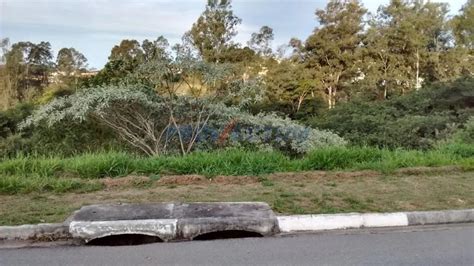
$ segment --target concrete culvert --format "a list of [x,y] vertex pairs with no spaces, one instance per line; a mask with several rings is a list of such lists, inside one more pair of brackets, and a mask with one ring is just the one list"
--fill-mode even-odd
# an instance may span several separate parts
[[193,238],[193,240],[199,240],[203,241],[207,240],[228,239],[243,238],[247,238],[264,237],[261,234],[254,232],[242,230],[226,230],[224,231],[219,231],[207,233],[199,235],[198,236]]
[[121,234],[117,235],[111,235],[98,238],[92,240],[86,243],[88,245],[99,246],[116,246],[137,245],[148,244],[152,243],[163,242],[163,240],[156,236],[147,235],[139,234]]

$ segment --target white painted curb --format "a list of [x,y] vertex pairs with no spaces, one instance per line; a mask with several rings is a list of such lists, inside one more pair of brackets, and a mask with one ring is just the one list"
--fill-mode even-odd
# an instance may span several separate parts
[[281,216],[277,216],[281,232],[313,231],[344,229],[352,228],[375,227],[409,226],[407,213],[371,213],[367,214],[351,213],[346,214],[338,214],[330,215],[326,214],[316,215]]

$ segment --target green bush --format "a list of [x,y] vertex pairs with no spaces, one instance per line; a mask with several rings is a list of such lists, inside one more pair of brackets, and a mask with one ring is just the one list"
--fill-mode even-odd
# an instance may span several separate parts
[[[308,119],[308,123],[314,127],[328,129],[338,134],[355,145],[365,145],[392,148],[402,147],[409,149],[427,149],[435,147],[437,142],[448,138],[457,128],[461,127],[474,113],[474,78],[469,78],[450,83],[439,83],[400,97],[378,102],[369,102],[361,100],[355,100],[351,102],[339,105],[325,115]],[[468,136],[473,133],[466,133]]]
[[472,116],[466,123],[462,129],[461,129],[453,135],[452,140],[454,142],[459,143],[474,144],[474,116]]
[[22,104],[6,111],[0,112],[0,158],[13,158],[20,154],[32,154],[50,156],[68,156],[80,153],[89,152],[96,152],[105,150],[116,149],[126,150],[121,142],[115,138],[111,132],[107,129],[98,125],[95,121],[85,121],[82,123],[71,121],[63,121],[59,123],[54,127],[49,127],[41,123],[35,127],[20,131],[17,126],[28,117],[32,113],[34,106],[29,104]]

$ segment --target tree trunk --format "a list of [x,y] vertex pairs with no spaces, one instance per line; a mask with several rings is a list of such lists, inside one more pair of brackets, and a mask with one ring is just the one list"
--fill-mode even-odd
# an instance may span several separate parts
[[336,97],[337,89],[335,88],[333,89],[332,102],[332,108],[334,108],[336,104]]
[[328,108],[331,109],[332,109],[332,87],[328,87]]
[[419,73],[420,63],[420,57],[418,49],[417,48],[416,55],[416,78],[415,89],[418,90],[421,88]]

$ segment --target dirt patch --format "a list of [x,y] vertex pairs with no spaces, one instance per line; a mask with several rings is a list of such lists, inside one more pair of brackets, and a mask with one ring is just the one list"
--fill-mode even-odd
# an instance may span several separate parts
[[267,176],[267,178],[273,180],[277,181],[282,180],[294,180],[298,181],[305,180],[316,180],[325,178],[327,176],[327,172],[323,171],[311,171],[309,172],[301,172],[295,173],[297,172],[279,173],[271,174]]
[[365,177],[370,178],[382,176],[379,172],[375,171],[362,171],[346,172],[342,171],[338,172],[322,171],[308,171],[310,172],[290,173],[280,173],[268,175],[268,179],[275,180],[301,181],[304,180],[320,180],[324,179],[331,180],[338,179],[336,180],[345,179],[349,179]]
[[233,184],[242,185],[249,184],[258,183],[258,178],[254,176],[217,176],[209,179],[204,176],[200,175],[174,175],[172,176],[165,176],[161,177],[159,181],[155,184],[162,185],[199,185],[218,184],[222,185]]
[[366,170],[367,171],[363,171],[345,172],[335,172],[328,174],[331,176],[333,176],[337,178],[343,178],[341,179],[350,178],[370,177],[378,177],[382,175],[380,173],[376,171]]
[[172,176],[162,176],[156,183],[156,184],[161,185],[198,185],[205,184],[210,182],[205,176],[199,175],[176,175]]
[[258,183],[259,182],[258,177],[252,176],[217,176],[213,178],[212,177],[211,182],[214,183],[224,185],[230,184],[241,185]]
[[112,189],[122,187],[129,187],[148,184],[151,181],[149,177],[143,176],[137,176],[131,175],[129,176],[118,178],[112,178],[108,177],[100,180],[102,181],[99,181],[104,185],[106,189]]
[[461,172],[462,168],[458,166],[446,166],[442,167],[412,167],[399,169],[394,172],[398,175],[415,175],[432,174],[437,173],[435,174],[442,173],[452,173]]

